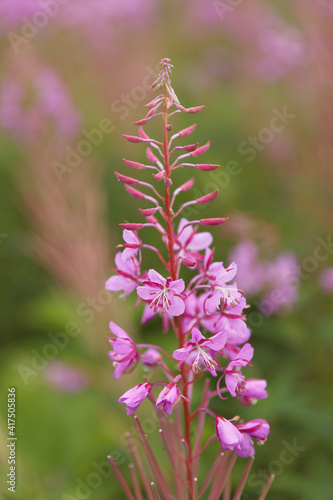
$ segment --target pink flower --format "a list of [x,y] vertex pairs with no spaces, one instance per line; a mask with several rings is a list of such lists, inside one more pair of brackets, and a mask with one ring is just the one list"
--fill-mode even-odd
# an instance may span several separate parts
[[123,291],[122,297],[129,295],[136,287],[139,281],[140,269],[139,262],[133,257],[127,260],[123,258],[123,253],[119,252],[116,255],[115,260],[117,275],[112,276],[106,281],[105,286],[106,289],[112,291]]
[[177,382],[180,378],[180,376],[178,376],[161,391],[156,402],[156,408],[162,408],[169,415],[171,415],[173,408],[177,405],[181,398],[181,393],[178,387]]
[[237,393],[237,398],[239,402],[245,405],[252,405],[256,403],[258,399],[264,399],[268,397],[267,390],[266,392],[267,381],[262,379],[246,379],[243,383],[243,390]]
[[[207,340],[195,326],[191,331],[192,335],[192,340],[187,342],[183,347],[173,352],[174,359],[180,361],[179,366],[190,357],[192,368],[194,373],[198,373],[199,364],[204,364],[210,373],[214,376],[216,376],[216,370],[217,362],[213,359],[211,355],[203,349],[206,349],[218,352],[222,350],[226,342],[227,336],[225,333],[220,333],[208,339]],[[194,361],[191,360],[194,354],[196,354]]]
[[178,316],[184,313],[185,308],[184,299],[186,296],[182,293],[185,287],[184,281],[180,279],[173,281],[169,278],[165,279],[158,273],[151,268],[148,272],[149,281],[143,281],[141,286],[137,287],[137,292],[140,298],[149,302],[150,306],[154,311],[156,313],[159,309],[164,315],[165,313],[171,316]]
[[185,225],[188,224],[188,219],[182,218],[179,224],[177,234],[174,245],[174,249],[178,252],[178,257],[186,257],[190,259],[195,259],[202,258],[198,252],[207,248],[211,245],[213,239],[212,235],[208,232],[204,232],[198,233],[196,231],[191,225],[184,228]]
[[321,273],[319,281],[320,285],[325,292],[328,293],[332,293],[333,291],[333,267],[325,270]]
[[222,417],[217,416],[215,420],[216,432],[223,450],[235,451],[238,456],[245,457],[254,456],[255,451],[251,437],[258,439],[260,445],[266,439],[270,431],[269,425],[265,420],[259,419],[253,420],[237,426]]
[[241,297],[241,293],[238,289],[236,285],[232,286],[225,285],[234,278],[237,272],[237,267],[235,263],[233,263],[226,269],[222,268],[222,270],[217,274],[216,278],[212,280],[211,287],[211,292],[207,298],[205,302],[205,309],[210,313],[214,312],[220,307],[220,303],[230,305],[234,307],[239,303]]
[[228,365],[225,370],[225,379],[226,385],[231,395],[234,397],[236,396],[236,392],[242,392],[245,388],[244,384],[245,378],[238,370],[233,369],[236,368],[248,365],[253,356],[253,347],[247,342],[242,348],[236,356]]
[[132,415],[140,405],[143,401],[150,393],[152,387],[150,383],[144,383],[135,386],[123,394],[118,400],[121,404],[122,403],[126,404],[126,409],[127,415]]
[[248,341],[251,335],[251,331],[247,326],[245,320],[247,319],[243,313],[243,309],[246,307],[246,301],[244,297],[240,297],[238,304],[234,307],[226,305],[214,313],[202,319],[201,323],[210,333],[216,333],[222,330],[228,334],[228,343],[234,345],[239,345]]
[[122,246],[126,247],[122,253],[122,260],[127,261],[133,257],[135,257],[142,246],[142,243],[136,231],[130,231],[126,229],[124,229],[123,234],[123,238],[125,242],[126,243]]
[[239,424],[237,427],[239,431],[248,435],[262,442],[266,440],[270,432],[270,427],[267,421],[262,419],[256,419],[243,424]]
[[112,346],[113,350],[109,352],[109,356],[113,363],[115,367],[114,378],[117,379],[125,373],[128,373],[134,369],[138,361],[139,355],[137,351],[135,343],[132,340],[127,333],[116,324],[111,321],[109,325],[111,331],[116,337],[116,339],[111,338],[109,340]]
[[223,449],[232,451],[236,450],[237,446],[241,443],[243,439],[243,435],[241,433],[233,423],[229,421],[222,417],[217,416],[215,420],[216,433],[219,440]]
[[140,356],[142,365],[148,368],[156,367],[157,366],[161,364],[162,360],[162,358],[160,354],[157,350],[153,348],[149,348]]

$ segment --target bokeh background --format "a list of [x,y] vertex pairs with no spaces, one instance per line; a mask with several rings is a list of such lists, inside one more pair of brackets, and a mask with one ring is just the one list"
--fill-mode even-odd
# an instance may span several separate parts
[[[144,327],[140,324],[141,310],[134,308],[134,299],[124,301],[104,290],[104,282],[112,273],[115,246],[121,242],[120,222],[139,219],[137,200],[130,199],[112,173],[123,168],[121,157],[144,161],[144,148],[126,143],[121,134],[135,134],[133,122],[145,116],[144,104],[154,97],[149,87],[157,75],[159,60],[168,56],[174,65],[173,85],[184,106],[207,105],[196,118],[195,140],[212,143],[204,161],[222,164],[221,173],[196,175],[196,194],[220,188],[220,197],[202,213],[206,216],[229,216],[229,223],[213,230],[217,257],[227,263],[234,257],[239,265],[239,281],[251,306],[248,316],[255,350],[255,376],[267,378],[270,397],[255,408],[244,408],[243,418],[265,417],[271,424],[271,434],[265,446],[258,448],[252,476],[246,491],[248,499],[256,498],[258,489],[270,473],[277,473],[269,498],[273,500],[333,500],[332,467],[333,454],[332,407],[333,250],[332,246],[333,30],[333,5],[331,0],[121,0],[1,0],[0,5],[0,148],[1,182],[0,186],[1,326],[1,443],[6,439],[6,387],[17,387],[18,474],[16,495],[6,491],[7,449],[0,447],[2,497],[23,500],[120,500],[124,498],[117,481],[106,464],[107,454],[119,455],[124,475],[130,460],[123,435],[132,424],[117,399],[135,380],[133,373],[115,382],[108,354],[108,322],[112,319],[133,335],[152,342],[158,336],[165,346],[173,347],[173,338],[162,337],[158,321]],[[157,430],[147,407],[143,410],[152,434]],[[229,416],[240,409],[227,401]],[[176,182],[185,180],[188,172],[178,172]],[[180,124],[192,124],[188,116]]]

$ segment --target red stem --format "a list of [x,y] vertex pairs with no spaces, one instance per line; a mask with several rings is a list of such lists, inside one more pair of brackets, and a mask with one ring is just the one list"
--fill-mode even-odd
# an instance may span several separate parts
[[[168,130],[167,131],[168,119],[168,110],[167,103],[168,101],[167,90],[165,90],[164,107],[164,144],[163,144],[165,168],[166,173],[165,186],[165,217],[167,228],[167,233],[168,247],[170,262],[170,272],[172,280],[178,279],[175,262],[173,229],[172,226],[172,216],[170,202],[170,173],[171,171],[169,161]],[[183,398],[182,401],[184,412],[184,420],[185,440],[187,444],[188,452],[186,463],[187,474],[187,478],[189,486],[189,500],[193,500],[193,488],[192,465],[192,454],[190,428],[190,403]],[[185,335],[183,334],[181,316],[177,316],[177,322],[178,332],[179,348],[183,347],[185,340]],[[188,388],[186,369],[184,363],[181,367],[181,372],[183,383],[183,394],[185,398],[187,398]]]

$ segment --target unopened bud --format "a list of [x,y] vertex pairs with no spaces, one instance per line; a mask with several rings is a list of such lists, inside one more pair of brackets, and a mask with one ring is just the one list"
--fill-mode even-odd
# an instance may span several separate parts
[[118,224],[123,228],[132,231],[138,230],[144,227],[142,223],[120,223],[122,224]]
[[139,211],[143,216],[147,217],[151,216],[159,210],[159,208],[151,208],[147,209],[139,209]]
[[218,196],[219,190],[217,190],[215,191],[197,199],[196,202],[198,204],[202,204],[207,203],[213,200]]
[[129,177],[123,175],[117,172],[114,172],[118,180],[126,184],[134,185],[138,184],[139,181],[136,179]]
[[123,137],[129,141],[130,142],[134,143],[138,143],[143,142],[143,139],[139,137],[135,136],[131,136],[123,134]]
[[215,225],[219,225],[227,221],[229,219],[227,218],[210,218],[208,219],[202,219],[198,222],[202,225],[211,225],[211,226]]
[[193,125],[185,129],[181,130],[178,134],[179,137],[183,137],[187,136],[193,132],[196,127],[196,124],[193,124]]
[[128,185],[125,185],[125,187],[129,194],[134,197],[140,199],[146,199],[146,196],[144,194]]
[[145,166],[144,164],[133,161],[128,160],[123,158],[124,163],[128,166],[132,168],[138,169],[142,169],[146,167]]
[[187,152],[191,152],[195,151],[198,147],[199,143],[197,141],[197,143],[184,146],[183,145],[183,150],[185,150]]
[[191,153],[190,156],[198,156],[205,153],[209,148],[210,147],[210,143],[209,140],[206,144],[200,147]]
[[210,171],[215,170],[220,167],[220,165],[214,164],[197,164],[196,163],[195,168],[201,171]]

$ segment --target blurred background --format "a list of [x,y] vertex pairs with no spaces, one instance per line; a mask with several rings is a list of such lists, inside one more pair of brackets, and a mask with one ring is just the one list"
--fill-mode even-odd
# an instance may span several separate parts
[[[229,418],[240,411],[245,419],[261,417],[269,420],[272,432],[265,446],[258,448],[245,498],[253,500],[270,472],[277,475],[268,499],[277,500],[333,500],[332,468],[333,450],[332,416],[333,240],[332,229],[333,91],[333,4],[331,0],[182,0],[0,0],[0,150],[1,182],[0,186],[1,326],[1,442],[7,438],[6,387],[17,388],[17,500],[120,500],[125,498],[105,459],[108,454],[116,456],[125,475],[129,460],[123,433],[133,425],[116,399],[136,381],[132,373],[115,382],[108,354],[108,322],[112,319],[135,337],[151,343],[161,331],[158,320],[142,327],[133,297],[125,301],[104,290],[104,282],[113,272],[115,246],[121,242],[120,221],[139,221],[138,200],[130,199],[113,175],[114,169],[125,173],[122,157],[144,162],[145,148],[127,143],[121,135],[137,133],[133,122],[147,114],[143,105],[155,97],[149,88],[159,72],[158,63],[165,56],[174,63],[173,86],[184,107],[206,104],[205,110],[195,117],[194,141],[212,141],[204,162],[222,164],[220,171],[196,174],[195,197],[219,188],[221,196],[202,212],[205,217],[228,216],[230,222],[214,230],[216,257],[228,264],[235,258],[239,267],[238,282],[251,306],[248,315],[255,352],[253,376],[268,379],[269,398],[252,407],[228,406]],[[8,471],[6,447],[0,446],[2,499],[12,498],[5,483]],[[142,414],[146,417],[148,435],[157,429],[147,405]],[[190,116],[175,119],[176,127],[193,124]],[[177,171],[174,183],[184,182],[189,172]],[[171,350],[174,338],[164,336],[161,341]],[[197,206],[187,217],[198,217]]]

